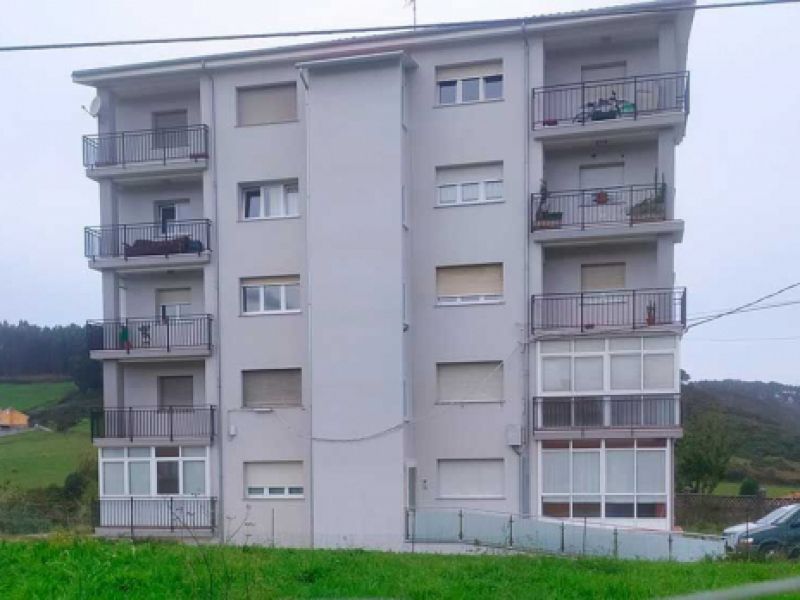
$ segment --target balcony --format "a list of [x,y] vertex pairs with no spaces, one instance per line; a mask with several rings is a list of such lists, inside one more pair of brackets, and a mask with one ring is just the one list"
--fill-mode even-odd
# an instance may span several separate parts
[[88,343],[91,357],[97,359],[136,359],[202,357],[210,355],[212,319],[211,315],[189,315],[179,317],[131,318],[116,320],[96,320],[87,322]]
[[653,430],[680,429],[680,396],[676,394],[660,395],[588,396],[535,398],[533,403],[532,422],[535,437],[542,437],[538,432],[555,431],[576,431],[585,432],[589,430],[625,430],[640,429]]
[[90,415],[91,436],[93,440],[115,440],[164,442],[187,441],[213,443],[216,429],[215,422],[215,408],[211,406],[196,407],[188,406],[178,407],[143,407],[109,408],[93,410]]
[[83,164],[90,178],[99,179],[108,177],[121,178],[133,178],[151,175],[168,175],[173,176],[205,170],[209,155],[208,130],[207,125],[189,125],[178,127],[118,132],[83,136]]
[[620,290],[537,295],[531,297],[531,326],[533,335],[547,335],[561,332],[569,334],[582,333],[594,333],[602,331],[623,331],[657,329],[684,329],[686,325],[686,288],[654,288],[652,289]]
[[98,500],[95,506],[94,521],[99,533],[121,533],[135,536],[138,530],[143,530],[142,535],[152,534],[155,530],[194,537],[196,535],[213,535],[216,526],[217,497],[171,496],[169,497],[105,497]]
[[689,72],[678,72],[627,77],[549,86],[532,90],[532,128],[535,134],[542,137],[556,137],[561,134],[583,130],[603,131],[615,129],[634,129],[653,125],[665,126],[683,123],[689,111]]
[[211,222],[207,219],[192,219],[157,223],[144,223],[86,227],[84,231],[85,256],[90,260],[90,267],[99,270],[108,268],[127,269],[156,268],[160,267],[171,269],[201,265],[210,261]]

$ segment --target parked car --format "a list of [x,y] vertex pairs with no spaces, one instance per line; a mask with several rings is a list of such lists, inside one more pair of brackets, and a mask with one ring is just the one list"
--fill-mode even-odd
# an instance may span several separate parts
[[800,504],[791,504],[777,508],[754,522],[748,522],[735,525],[729,527],[724,530],[723,534],[727,548],[732,550],[736,548],[740,537],[764,526],[772,525],[777,522],[782,516],[800,506]]
[[782,553],[792,558],[800,558],[800,505],[795,504],[771,523],[760,525],[744,534],[739,535],[736,548],[741,551],[755,551],[761,554],[768,555],[778,553]]

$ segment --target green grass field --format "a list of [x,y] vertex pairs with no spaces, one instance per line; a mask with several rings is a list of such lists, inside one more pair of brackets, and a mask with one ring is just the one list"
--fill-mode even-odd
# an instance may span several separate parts
[[520,599],[627,599],[660,597],[700,590],[728,587],[748,582],[800,575],[800,564],[783,561],[679,564],[531,556],[468,556],[378,553],[364,551],[286,550],[151,543],[106,542],[90,539],[64,538],[51,540],[0,542],[0,563],[11,576],[0,578],[0,597],[9,600],[33,598],[229,598],[233,599],[299,598]]
[[23,488],[41,487],[51,484],[63,484],[65,476],[75,470],[83,456],[94,451],[90,438],[88,420],[85,420],[64,433],[33,430],[11,435],[0,437],[0,484],[7,482]]
[[[772,498],[785,496],[795,491],[800,492],[800,486],[793,486],[774,484],[761,484],[766,489],[768,497]],[[739,495],[740,482],[733,482],[723,481],[714,489],[714,495]]]
[[69,393],[75,391],[76,387],[72,381],[55,382],[9,383],[0,382],[0,409],[11,407],[24,412],[36,408],[55,405]]

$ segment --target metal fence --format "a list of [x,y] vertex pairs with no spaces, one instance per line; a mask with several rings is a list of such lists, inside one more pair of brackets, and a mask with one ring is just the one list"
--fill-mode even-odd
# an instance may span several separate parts
[[622,224],[632,226],[638,223],[662,221],[666,219],[666,201],[667,187],[663,184],[638,184],[632,185],[557,191],[531,194],[531,213],[532,217],[531,230],[557,229],[564,227],[576,227],[582,229],[597,225]]
[[84,231],[85,255],[89,259],[143,256],[201,253],[210,249],[210,234],[211,222],[207,219],[192,219],[158,223],[144,223],[86,227]]
[[740,523],[753,522],[779,507],[800,502],[800,500],[791,498],[768,498],[764,496],[721,496],[706,494],[676,494],[674,499],[675,519],[676,523],[682,527],[697,527],[722,529],[726,527]]
[[605,79],[542,87],[532,90],[532,128],[578,125],[616,119],[637,119],[643,116],[669,112],[689,113],[689,72],[677,72]]
[[563,397],[538,397],[534,399],[534,405],[532,413],[534,429],[543,430],[554,429],[617,428],[621,429],[654,427],[663,428],[680,426],[680,395],[660,395],[587,396]]
[[94,521],[96,527],[129,529],[132,537],[137,529],[154,529],[174,531],[215,530],[217,521],[216,509],[217,505],[217,497],[120,497],[118,498],[101,498],[96,502]]
[[204,314],[178,317],[132,318],[117,320],[92,320],[87,322],[88,350],[120,350],[157,349],[169,351],[175,348],[204,347],[211,349],[211,329],[212,319],[211,315]]
[[686,326],[686,288],[653,288],[651,289],[619,290],[537,295],[531,297],[531,326],[534,333],[544,330],[576,330],[581,332],[594,331],[602,329],[643,329],[654,326]]
[[150,163],[159,163],[166,164],[171,161],[182,160],[199,160],[208,158],[208,127],[204,125],[189,125],[176,127],[118,132],[83,136],[83,163],[86,168],[91,169],[113,166],[123,167],[129,164]]
[[419,508],[406,510],[406,538],[409,543],[457,543],[532,551],[554,554],[602,556],[624,559],[695,561],[708,557],[719,557],[725,554],[724,541],[721,537],[627,528],[586,522],[563,521],[511,514],[475,510]]
[[204,407],[181,407],[147,408],[133,407],[96,409],[90,413],[91,434],[93,439],[119,438],[133,440],[137,438],[149,438],[169,440],[193,438],[202,438],[213,441],[215,433],[215,410],[213,406]]

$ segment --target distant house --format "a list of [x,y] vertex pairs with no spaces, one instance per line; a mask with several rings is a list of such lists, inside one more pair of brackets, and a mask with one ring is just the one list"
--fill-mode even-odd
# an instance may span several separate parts
[[7,408],[0,410],[0,429],[15,429],[28,427],[29,421],[29,416],[13,408]]

